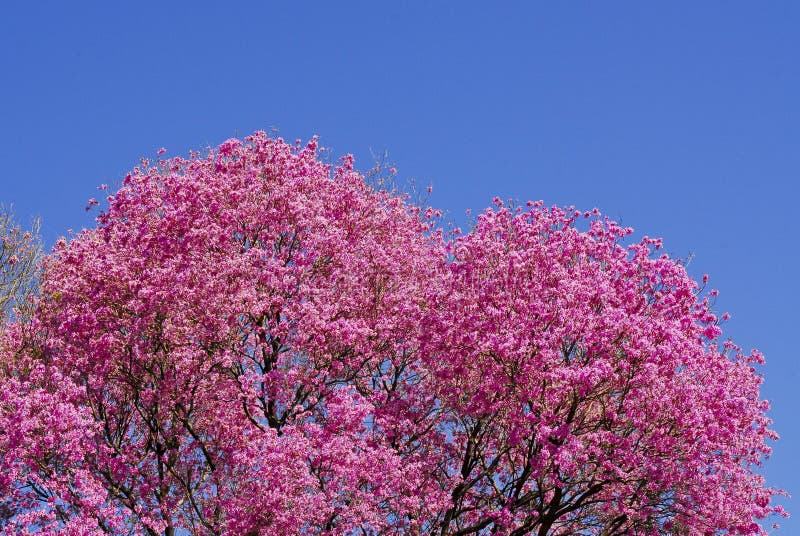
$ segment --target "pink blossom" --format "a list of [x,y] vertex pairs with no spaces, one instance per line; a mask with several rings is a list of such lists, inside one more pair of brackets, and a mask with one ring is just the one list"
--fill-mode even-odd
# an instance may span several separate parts
[[532,203],[509,210],[498,197],[479,215],[471,232],[446,235],[435,227],[441,212],[367,186],[348,156],[334,169],[318,160],[317,140],[289,145],[260,132],[243,140],[228,140],[214,150],[142,165],[128,174],[95,228],[61,240],[45,262],[35,313],[0,332],[0,526],[3,534],[224,534],[228,535],[437,534],[767,534],[758,521],[783,511],[771,502],[776,493],[754,470],[770,452],[767,440],[776,438],[759,393],[761,355],[724,340],[709,301],[679,262],[654,252],[662,246],[658,238],[626,243],[631,231],[591,210],[581,232],[574,223],[587,213]]

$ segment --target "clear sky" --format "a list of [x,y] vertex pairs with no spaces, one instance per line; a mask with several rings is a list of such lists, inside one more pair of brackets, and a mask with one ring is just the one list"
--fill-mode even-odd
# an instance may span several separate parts
[[[646,235],[663,237],[670,255],[691,259],[688,270],[695,278],[709,272],[711,285],[721,291],[715,308],[733,315],[722,329],[746,349],[757,347],[767,355],[763,395],[772,402],[775,428],[782,436],[764,470],[770,482],[800,496],[800,368],[794,336],[799,334],[798,223],[800,164],[800,2],[775,0],[768,2],[265,2],[17,2],[4,4],[0,24],[0,202],[12,204],[23,223],[41,215],[47,246],[69,230],[94,225],[84,208],[100,183],[116,184],[142,158],[166,146],[168,157],[219,143],[227,138],[273,128],[290,141],[318,134],[334,155],[353,153],[362,169],[371,166],[370,151],[388,151],[401,176],[435,188],[429,201],[465,226],[464,210],[485,208],[493,196],[599,209]],[[783,522],[778,534],[800,534],[800,499],[783,501],[796,516]]]

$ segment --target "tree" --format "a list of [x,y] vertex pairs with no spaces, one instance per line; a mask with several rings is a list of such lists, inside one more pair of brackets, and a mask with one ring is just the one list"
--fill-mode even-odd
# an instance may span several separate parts
[[37,275],[38,263],[41,257],[41,244],[38,237],[39,221],[35,220],[31,230],[23,231],[21,227],[15,223],[12,211],[0,205],[0,324],[12,313],[14,308],[24,304],[32,289]]
[[293,147],[258,132],[244,141],[230,140],[206,154],[147,163],[129,174],[94,228],[60,244],[45,261],[35,313],[8,326],[1,348],[14,365],[0,388],[0,525],[6,534],[515,534],[764,534],[757,520],[782,511],[769,503],[774,493],[752,469],[768,454],[769,422],[753,365],[762,359],[723,342],[707,299],[676,261],[650,254],[660,243],[648,239],[627,249],[621,244],[628,232],[595,214],[586,232],[578,232],[575,214],[534,204],[526,212],[497,205],[482,215],[471,233],[446,239],[436,228],[437,211],[415,207],[396,194],[368,188],[347,157],[333,170],[318,161],[315,142]]
[[428,369],[436,378],[436,398],[447,407],[460,482],[452,491],[452,504],[444,517],[453,533],[469,533],[486,526],[510,534],[761,534],[761,529],[753,520],[781,510],[769,506],[771,491],[752,470],[769,451],[764,439],[776,438],[764,413],[769,405],[757,395],[761,381],[752,367],[764,361],[757,350],[745,356],[731,341],[719,343],[720,327],[697,283],[690,279],[681,265],[665,255],[652,256],[661,246],[660,240],[647,238],[626,248],[620,242],[632,232],[594,214],[587,232],[578,232],[575,220],[593,215],[530,203],[528,211],[505,209],[497,199],[495,208],[482,213],[473,232],[450,243],[452,277],[442,291],[442,305],[432,314],[422,355]]

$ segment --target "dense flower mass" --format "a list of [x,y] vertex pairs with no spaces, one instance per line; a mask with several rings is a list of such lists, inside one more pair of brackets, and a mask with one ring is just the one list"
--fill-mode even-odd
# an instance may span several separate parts
[[0,343],[0,528],[3,534],[260,535],[311,534],[561,535],[766,534],[757,521],[782,510],[770,504],[774,493],[753,470],[770,451],[764,441],[773,438],[754,367],[763,359],[720,339],[721,330],[699,285],[673,260],[655,253],[661,243],[650,238],[626,247],[627,230],[599,216],[534,205],[510,210],[497,201],[480,216],[472,232],[447,239],[436,228],[436,211],[417,208],[398,195],[369,187],[347,157],[334,169],[318,161],[316,142],[292,146],[258,132],[244,141],[229,140],[207,154],[145,163],[128,175],[94,228],[58,245],[45,261],[36,312],[4,329]]

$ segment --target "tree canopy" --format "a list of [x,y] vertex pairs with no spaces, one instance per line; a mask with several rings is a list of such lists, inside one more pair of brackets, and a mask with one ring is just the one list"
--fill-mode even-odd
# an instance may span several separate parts
[[349,156],[333,167],[319,161],[316,141],[292,146],[258,132],[242,141],[230,140],[205,154],[147,162],[127,175],[93,228],[60,243],[46,259],[33,314],[8,324],[0,342],[3,361],[13,364],[0,379],[0,525],[4,534],[258,535],[299,534],[561,535],[766,534],[758,521],[782,510],[770,502],[775,493],[756,471],[775,437],[759,394],[758,351],[747,353],[723,338],[707,292],[651,238],[629,244],[630,231],[599,215],[535,204],[511,209],[496,199],[467,234],[440,232],[437,211],[412,205],[401,195],[368,187]]
[[25,230],[15,221],[12,209],[0,206],[0,323],[13,314],[16,307],[24,306],[34,287],[37,275],[38,264],[41,256],[41,244],[38,237],[39,221],[35,220],[30,230]]

